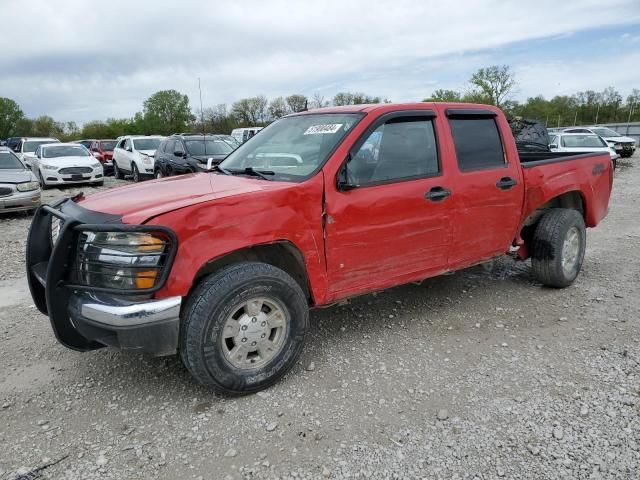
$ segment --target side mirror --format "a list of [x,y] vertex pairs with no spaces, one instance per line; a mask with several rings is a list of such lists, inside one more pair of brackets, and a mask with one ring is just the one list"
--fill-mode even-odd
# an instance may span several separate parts
[[353,189],[358,186],[353,184],[349,181],[348,169],[349,163],[351,160],[351,155],[350,153],[345,162],[340,169],[337,176],[337,189],[340,191],[348,191]]
[[558,148],[556,144],[550,144],[549,147],[550,149],[554,149]]

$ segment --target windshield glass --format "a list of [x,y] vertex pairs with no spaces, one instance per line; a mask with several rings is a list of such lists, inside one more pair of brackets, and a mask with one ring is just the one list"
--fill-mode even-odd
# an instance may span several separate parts
[[25,169],[24,165],[20,161],[13,153],[4,151],[5,152],[0,152],[0,170],[7,169],[17,169],[21,170]]
[[136,150],[156,150],[158,147],[162,139],[158,138],[144,138],[140,139],[133,139],[133,143]]
[[118,141],[112,140],[114,141],[101,141],[100,143],[100,147],[105,151],[113,151],[117,142]]
[[55,143],[55,141],[51,140],[43,140],[39,141],[26,141],[24,144],[22,149],[23,153],[28,153],[35,152],[39,146],[44,144]]
[[72,156],[85,157],[90,155],[88,151],[85,147],[81,146],[70,146],[64,145],[62,146],[55,146],[45,147],[42,154],[43,158],[54,158]]
[[311,114],[286,117],[276,121],[236,149],[221,164],[222,168],[232,170],[242,170],[249,168],[274,172],[273,180],[298,181],[310,175],[325,162],[328,156],[363,115],[355,113],[346,114]]
[[615,131],[608,128],[592,128],[591,130],[598,135],[604,137],[618,137],[622,136],[622,135]]
[[230,145],[233,149],[237,148],[240,144],[235,138],[230,135],[216,135],[215,138],[219,139]]
[[185,140],[187,151],[192,155],[198,156],[210,154],[217,155],[229,154],[233,149],[228,144],[221,140],[215,140],[207,139],[206,142],[202,140]]
[[597,147],[599,148],[607,146],[605,142],[599,137],[595,135],[573,135],[569,136],[562,136],[563,146],[567,147],[584,148],[590,148]]

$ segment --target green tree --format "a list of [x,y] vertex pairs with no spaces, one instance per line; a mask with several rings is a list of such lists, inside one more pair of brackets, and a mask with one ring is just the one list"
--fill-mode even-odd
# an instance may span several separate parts
[[462,94],[458,91],[446,89],[436,89],[431,96],[424,99],[423,102],[458,102],[462,101]]
[[[176,132],[184,131],[189,123],[195,119],[190,109],[188,96],[181,93],[175,90],[163,90],[155,93],[143,102],[142,122],[138,118],[137,125],[147,129],[151,129],[155,133],[159,133],[167,135]],[[153,133],[149,131],[143,133]]]
[[290,112],[288,108],[287,103],[283,97],[278,97],[270,101],[268,108],[269,115],[271,119],[277,119],[286,115]]
[[500,107],[505,100],[512,94],[516,86],[516,82],[515,77],[509,66],[505,65],[499,66],[496,65],[485,68],[481,68],[472,75],[470,82],[476,91],[489,99],[493,105]]
[[232,113],[243,126],[259,126],[265,122],[267,111],[268,99],[263,95],[257,95],[259,96],[242,99],[234,103],[232,107]]
[[307,106],[308,100],[306,96],[299,94],[294,94],[286,97],[286,102],[291,112],[295,112],[294,113],[303,111]]
[[64,134],[64,126],[61,122],[56,122],[53,118],[47,115],[42,115],[33,120],[33,124],[32,133],[34,136],[45,137],[62,137]]
[[334,96],[333,101],[333,105],[338,106],[350,105],[369,104],[381,103],[382,101],[380,97],[376,96],[370,96],[366,94],[359,92],[339,92]]
[[3,97],[0,100],[0,138],[4,139],[16,133],[16,128],[21,120],[24,118],[24,114],[15,100]]

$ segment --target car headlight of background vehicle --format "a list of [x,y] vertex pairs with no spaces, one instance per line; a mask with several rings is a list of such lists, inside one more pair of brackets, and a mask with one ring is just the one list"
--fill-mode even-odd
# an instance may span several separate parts
[[36,190],[40,188],[40,186],[39,182],[35,181],[30,181],[32,182],[28,182],[20,183],[16,185],[16,189],[21,192]]
[[74,270],[75,280],[78,284],[90,287],[133,293],[159,288],[166,277],[174,251],[175,243],[172,237],[164,232],[106,231],[81,231],[78,238],[77,253]]
[[58,170],[58,167],[53,165],[41,164],[41,166],[43,169],[50,170]]

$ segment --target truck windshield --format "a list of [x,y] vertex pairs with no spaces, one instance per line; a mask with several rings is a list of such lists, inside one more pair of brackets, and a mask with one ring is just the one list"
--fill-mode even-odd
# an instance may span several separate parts
[[607,145],[601,138],[595,135],[572,135],[568,136],[562,136],[563,147],[568,147],[583,148],[606,147]]
[[103,151],[113,151],[117,142],[118,141],[112,140],[114,141],[102,141],[101,140],[100,145]]
[[221,167],[232,171],[250,169],[274,172],[271,179],[285,181],[301,181],[313,173],[322,165],[333,150],[359,120],[363,114],[355,113],[339,114],[309,114],[286,117],[276,121],[235,150],[222,162]]

